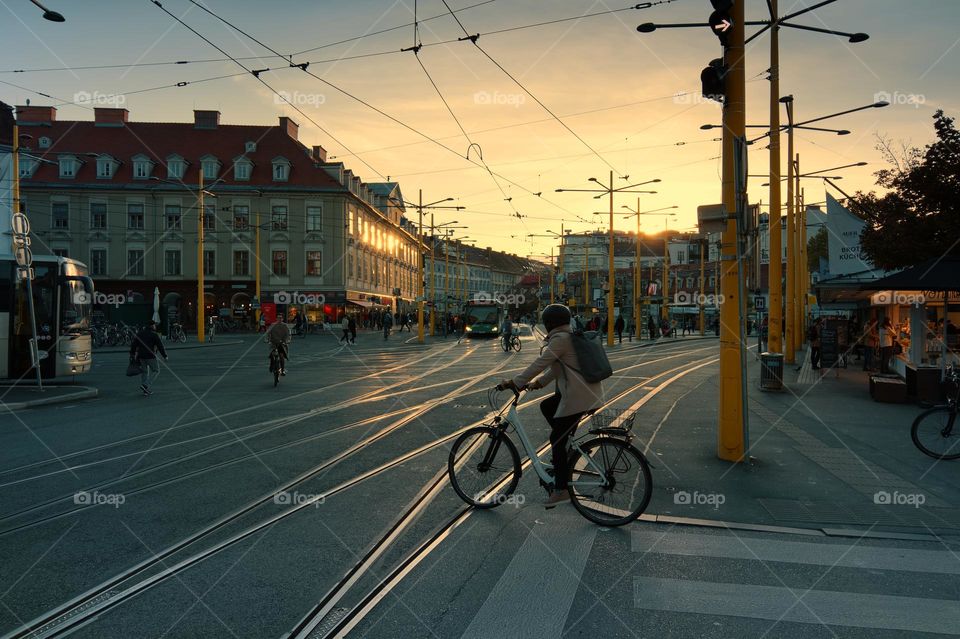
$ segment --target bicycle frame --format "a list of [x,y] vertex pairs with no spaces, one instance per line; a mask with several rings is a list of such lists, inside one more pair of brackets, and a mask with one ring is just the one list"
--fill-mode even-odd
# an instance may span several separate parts
[[[551,484],[555,479],[547,473],[548,467],[552,469],[553,465],[540,459],[520,420],[517,407],[521,394],[517,393],[508,406],[504,417],[502,409],[494,421],[502,421],[514,428],[524,451],[529,458],[535,473],[544,484]],[[607,482],[602,468],[596,464],[592,457],[585,455],[579,444],[591,434],[587,433],[571,440],[570,447],[581,455],[581,459],[585,460],[587,464],[599,479],[595,481],[587,481],[583,479],[573,480],[571,483],[579,487],[598,486],[605,486]]]

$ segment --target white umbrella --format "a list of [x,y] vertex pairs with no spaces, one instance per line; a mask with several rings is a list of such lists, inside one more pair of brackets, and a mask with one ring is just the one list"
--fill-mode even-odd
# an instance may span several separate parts
[[153,315],[152,320],[159,324],[160,320],[160,316],[159,311],[160,307],[159,288],[155,287],[154,293],[153,306]]

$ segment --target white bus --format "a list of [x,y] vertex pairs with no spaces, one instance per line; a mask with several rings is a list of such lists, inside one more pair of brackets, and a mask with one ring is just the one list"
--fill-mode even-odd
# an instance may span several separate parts
[[[55,256],[35,256],[32,263],[35,275],[32,286],[41,378],[73,376],[88,372],[92,366],[92,345],[90,327],[94,287],[85,265],[73,259]],[[36,375],[31,368],[31,351],[32,329],[26,281],[17,281],[17,265],[12,257],[0,256],[0,379],[30,379]]]

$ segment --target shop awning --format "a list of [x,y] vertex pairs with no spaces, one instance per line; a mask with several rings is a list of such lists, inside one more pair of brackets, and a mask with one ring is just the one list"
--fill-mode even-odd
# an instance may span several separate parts
[[931,259],[888,276],[860,285],[861,290],[892,290],[915,291],[960,291],[960,256],[949,255],[944,257]]
[[363,308],[371,308],[375,306],[372,302],[364,300],[349,300],[348,298],[347,303],[359,306]]

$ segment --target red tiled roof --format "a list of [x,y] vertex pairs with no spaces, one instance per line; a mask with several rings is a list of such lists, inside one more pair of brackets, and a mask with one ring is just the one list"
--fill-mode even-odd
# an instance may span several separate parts
[[[197,182],[201,156],[214,155],[220,163],[221,183],[227,185],[293,187],[297,186],[322,187],[344,190],[343,186],[322,169],[315,166],[308,149],[277,126],[241,125],[220,125],[212,129],[195,128],[193,123],[167,123],[129,122],[120,126],[95,126],[94,121],[56,121],[39,126],[21,125],[20,132],[34,137],[24,142],[30,154],[56,161],[59,154],[74,154],[84,162],[73,179],[60,179],[58,167],[40,163],[32,178],[23,182],[58,182],[64,184],[104,184],[147,183],[151,181],[133,178],[133,156],[144,154],[156,163],[151,175],[167,179],[166,162],[169,155],[179,155],[188,163],[184,181],[189,184]],[[256,142],[256,151],[246,155],[254,163],[249,180],[234,181],[233,160],[243,154],[247,141]],[[111,179],[96,178],[96,158],[88,157],[86,153],[106,154],[122,162]],[[287,182],[275,182],[272,178],[272,160],[280,155],[291,163]],[[40,136],[51,137],[51,146],[46,149],[38,149]]]

